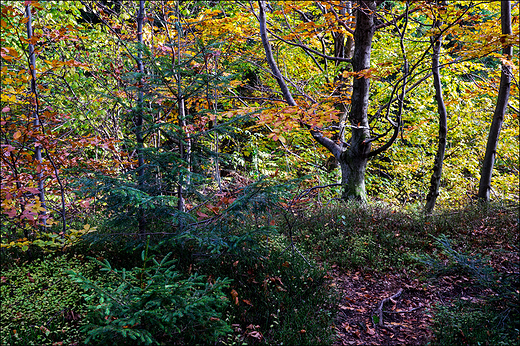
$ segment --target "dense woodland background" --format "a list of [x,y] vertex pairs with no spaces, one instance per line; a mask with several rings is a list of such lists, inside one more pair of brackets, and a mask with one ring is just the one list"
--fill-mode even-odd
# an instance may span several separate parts
[[[494,344],[511,344],[519,341],[518,278],[519,126],[519,3],[505,1],[80,1],[4,1],[1,5],[1,250],[2,266],[1,297],[8,307],[2,314],[1,344],[234,344],[426,344],[472,344],[492,340]],[[383,282],[382,291],[354,298],[361,276],[374,291]],[[390,297],[399,314],[382,310]]]

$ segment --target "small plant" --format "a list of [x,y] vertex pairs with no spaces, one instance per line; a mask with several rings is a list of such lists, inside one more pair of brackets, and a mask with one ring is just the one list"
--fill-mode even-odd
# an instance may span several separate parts
[[93,259],[109,277],[106,283],[95,282],[74,271],[68,271],[74,281],[91,292],[84,296],[89,304],[88,323],[82,329],[86,334],[86,343],[119,345],[136,344],[150,345],[162,342],[191,344],[196,343],[211,343],[230,332],[231,328],[221,318],[221,313],[229,302],[222,290],[228,287],[231,281],[227,279],[210,280],[196,274],[185,279],[175,269],[174,260],[170,260],[171,253],[160,260],[148,255],[148,244],[142,254],[143,267],[130,270],[119,270],[112,268],[107,259],[103,262]]
[[518,275],[518,271],[519,263],[514,263],[518,269],[514,273],[508,274],[501,274],[487,264],[487,260],[478,254],[471,256],[460,252],[454,249],[448,237],[443,234],[438,237],[434,237],[443,254],[448,258],[449,262],[445,264],[430,255],[424,255],[416,258],[438,273],[443,273],[457,271],[466,273],[475,278],[480,285],[494,291],[496,295],[494,299],[502,299],[516,301],[518,304],[519,296],[517,291],[520,283]]
[[420,235],[417,231],[417,221],[404,213],[395,213],[391,210],[375,206],[364,206],[350,203],[337,208],[324,208],[317,214],[312,214],[307,218],[303,219],[299,228],[303,234],[302,241],[305,247],[315,253],[321,258],[331,263],[335,263],[345,269],[364,270],[373,270],[377,271],[398,269],[413,264],[410,254],[419,250],[423,242]]
[[337,299],[335,290],[329,285],[326,271],[318,266],[313,260],[304,258],[307,254],[289,246],[289,240],[282,235],[277,235],[263,241],[268,244],[260,257],[246,256],[242,253],[236,254],[226,254],[219,257],[217,261],[207,262],[202,265],[205,271],[212,274],[217,273],[233,278],[231,294],[232,302],[229,312],[235,317],[232,323],[236,334],[223,343],[244,342],[250,344],[260,343],[282,345],[325,345],[334,343],[334,332],[332,328],[334,316],[334,305]]

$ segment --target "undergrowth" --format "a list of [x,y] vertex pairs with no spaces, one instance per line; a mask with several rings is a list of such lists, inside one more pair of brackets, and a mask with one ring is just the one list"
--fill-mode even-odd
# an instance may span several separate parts
[[[468,281],[481,287],[482,294],[473,301],[469,301],[455,297],[451,305],[437,305],[434,320],[435,343],[439,345],[510,345],[520,343],[519,282],[518,248],[514,245],[519,243],[518,221],[518,207],[506,207],[498,204],[470,205],[461,210],[444,210],[431,215],[426,215],[418,211],[398,211],[375,205],[347,204],[323,209],[301,220],[298,227],[300,231],[297,236],[306,249],[324,261],[337,264],[342,270],[359,270],[371,272],[397,272],[414,268],[417,273],[433,273],[437,276],[458,275],[469,277]],[[430,275],[426,275],[425,280],[433,280]]]
[[0,288],[0,299],[2,303],[2,308],[0,312],[0,345],[32,345],[71,344],[83,339],[79,329],[84,323],[83,317],[86,312],[86,307],[82,298],[83,290],[77,285],[71,283],[65,271],[66,269],[81,270],[86,276],[93,277],[96,267],[79,256],[69,257],[65,255],[59,256],[47,256],[36,260],[31,263],[23,262],[13,265],[8,268],[3,267]]
[[[451,240],[444,235],[435,238],[440,254],[419,256],[418,260],[425,264],[429,270],[430,275],[436,276],[453,275],[461,275],[468,276],[473,279],[474,283],[482,289],[478,295],[470,300],[457,297],[451,305],[437,304],[435,321],[436,337],[435,344],[442,345],[480,344],[497,345],[511,345],[520,343],[520,276],[519,272],[520,266],[518,262],[511,263],[511,271],[498,271],[490,265],[491,260],[478,254],[469,254],[455,250]],[[518,254],[518,248],[515,249]]]
[[[1,286],[2,310],[1,342],[6,345],[75,344],[81,343],[102,344],[110,340],[121,343],[172,344],[209,343],[227,345],[256,344],[313,345],[334,343],[335,337],[333,326],[338,295],[329,281],[326,268],[334,264],[345,271],[390,272],[413,269],[420,273],[429,268],[438,276],[456,273],[471,277],[479,283],[487,294],[477,301],[454,300],[452,305],[436,307],[434,327],[438,344],[483,344],[490,339],[495,345],[518,341],[518,277],[506,274],[518,271],[518,260],[514,246],[518,241],[518,210],[495,206],[472,206],[456,211],[443,211],[427,216],[419,211],[396,211],[381,205],[366,206],[351,204],[295,211],[285,208],[269,214],[262,204],[267,195],[260,195],[258,188],[250,192],[256,205],[242,203],[240,209],[227,208],[228,217],[207,229],[201,228],[180,234],[151,236],[148,245],[143,237],[110,233],[108,229],[68,249],[69,253],[56,253],[52,256],[2,251],[2,258],[11,260],[3,265]],[[263,214],[252,215],[247,208],[258,208]]]

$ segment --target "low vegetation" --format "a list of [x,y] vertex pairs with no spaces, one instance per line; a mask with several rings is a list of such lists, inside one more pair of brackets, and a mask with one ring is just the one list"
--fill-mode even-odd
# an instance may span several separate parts
[[[244,242],[250,248],[213,254],[202,244],[177,242],[176,246],[166,245],[164,238],[148,237],[142,246],[128,247],[130,241],[122,240],[120,244],[102,244],[86,237],[79,245],[46,255],[41,247],[34,246],[22,254],[4,249],[0,291],[3,304],[1,315],[1,342],[7,345],[151,344],[280,344],[303,345],[332,344],[336,341],[337,315],[342,296],[330,273],[341,269],[342,273],[367,273],[396,277],[410,271],[424,283],[442,292],[442,299],[431,304],[434,337],[428,342],[441,345],[484,344],[511,345],[518,341],[520,325],[518,259],[518,208],[499,205],[486,207],[470,206],[465,209],[428,215],[413,211],[395,211],[383,206],[361,206],[354,204],[303,210],[289,218],[279,213],[269,234],[261,236],[255,245]],[[247,227],[235,232],[248,233]]]

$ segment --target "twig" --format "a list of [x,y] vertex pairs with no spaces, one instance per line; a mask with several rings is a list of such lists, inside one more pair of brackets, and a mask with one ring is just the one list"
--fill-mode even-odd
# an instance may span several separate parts
[[420,306],[407,310],[403,311],[383,311],[386,313],[391,313],[395,314],[402,313],[410,313],[414,311],[418,310],[425,307],[426,306],[421,304]]
[[316,189],[332,187],[338,186],[342,185],[339,183],[334,183],[332,184],[316,186],[309,188],[303,191],[293,199],[295,201],[300,199],[311,192]]
[[399,291],[397,293],[390,297],[383,299],[379,305],[379,306],[374,312],[373,316],[377,314],[377,315],[379,318],[377,325],[380,327],[383,327],[383,308],[384,304],[391,300],[396,299],[402,294],[403,290],[401,289],[399,289]]

